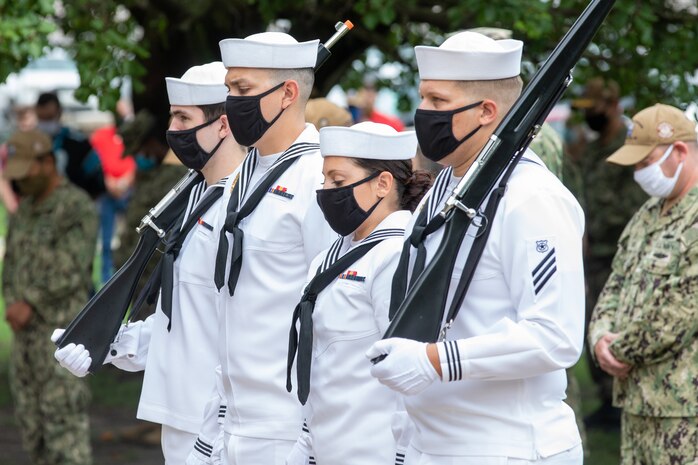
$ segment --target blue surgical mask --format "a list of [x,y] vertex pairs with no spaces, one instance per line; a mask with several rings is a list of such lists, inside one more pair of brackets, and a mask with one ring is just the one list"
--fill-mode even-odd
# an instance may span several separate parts
[[56,135],[60,132],[61,128],[60,121],[56,120],[50,120],[46,121],[37,121],[37,129],[43,132],[52,137]]

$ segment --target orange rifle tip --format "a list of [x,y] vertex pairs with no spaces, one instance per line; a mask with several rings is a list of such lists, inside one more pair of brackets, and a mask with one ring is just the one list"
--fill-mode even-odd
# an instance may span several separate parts
[[346,20],[345,22],[344,20],[344,24],[348,29],[352,30],[354,26],[353,24],[350,20]]

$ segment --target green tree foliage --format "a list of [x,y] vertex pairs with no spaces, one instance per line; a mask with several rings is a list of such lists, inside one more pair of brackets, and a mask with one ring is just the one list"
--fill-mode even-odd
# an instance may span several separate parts
[[[11,73],[20,69],[30,60],[42,55],[49,43],[63,45],[75,59],[81,77],[82,87],[75,93],[78,98],[85,99],[92,94],[96,95],[104,108],[113,108],[118,98],[118,90],[124,76],[134,76],[134,87],[137,91],[145,89],[137,79],[146,74],[142,61],[149,54],[139,41],[140,25],[132,17],[129,10],[111,1],[89,0],[66,0],[62,2],[51,0],[0,0],[0,83]],[[49,34],[53,34],[53,40],[49,41]]]
[[[108,107],[114,102],[114,80],[126,75],[135,77],[138,104],[156,109],[166,105],[163,82],[164,76],[178,76],[191,65],[218,59],[218,40],[228,37],[239,37],[264,30],[278,18],[287,18],[291,33],[299,39],[328,38],[336,20],[351,19],[357,28],[337,46],[333,58],[317,76],[318,90],[325,93],[333,84],[358,85],[357,71],[368,71],[377,64],[366,63],[366,49],[371,46],[381,50],[385,60],[399,63],[403,72],[383,84],[405,94],[416,81],[413,45],[438,44],[451,31],[484,26],[512,29],[514,37],[525,41],[524,55],[530,65],[524,68],[524,76],[529,75],[545,58],[586,5],[587,0],[443,0],[439,2],[420,0],[350,0],[345,2],[315,0],[63,0],[58,12],[53,11],[53,0],[0,0],[0,80],[40,53],[47,42],[46,35],[55,29],[62,30],[70,41],[68,47],[78,64],[83,84],[80,95],[97,94]],[[695,2],[683,0],[619,0],[575,72],[576,82],[583,82],[590,76],[600,74],[619,81],[624,94],[635,96],[639,107],[661,101],[684,106],[694,98],[697,86],[690,80],[698,63],[698,23]]]
[[29,59],[39,57],[48,43],[47,35],[55,30],[55,26],[47,20],[53,12],[53,0],[0,0],[0,81],[4,81],[9,73],[24,66]]
[[77,98],[87,99],[90,94],[96,94],[104,108],[114,108],[122,79],[126,76],[133,77],[134,91],[141,92],[145,89],[139,79],[147,72],[142,60],[148,56],[148,51],[140,42],[141,35],[140,26],[132,17],[129,10],[112,1],[90,0],[65,0],[62,15],[54,17],[61,29],[67,33],[69,42],[68,49],[72,51],[80,74],[83,85],[76,93]]

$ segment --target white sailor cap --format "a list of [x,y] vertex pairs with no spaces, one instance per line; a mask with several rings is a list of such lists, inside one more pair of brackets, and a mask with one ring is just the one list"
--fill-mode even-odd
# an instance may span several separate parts
[[226,101],[228,91],[224,83],[227,70],[222,62],[218,61],[199,66],[195,66],[186,71],[181,78],[166,77],[166,83],[167,91],[170,105],[179,105],[188,106],[218,104]]
[[417,139],[414,131],[397,132],[394,128],[384,124],[369,122],[361,122],[350,127],[330,126],[321,128],[319,132],[320,136],[320,149],[322,157],[331,156],[338,156],[382,160],[404,160],[414,158],[417,148]]
[[480,33],[465,31],[451,36],[438,47],[426,46],[415,46],[415,52],[421,80],[450,80],[463,81],[494,80],[514,77],[520,75],[523,42],[511,39],[503,40],[494,40]]
[[266,32],[252,35],[242,39],[225,39],[219,42],[223,64],[228,67],[287,69],[314,68],[316,63],[319,40],[315,40],[299,43],[290,35],[279,32]]

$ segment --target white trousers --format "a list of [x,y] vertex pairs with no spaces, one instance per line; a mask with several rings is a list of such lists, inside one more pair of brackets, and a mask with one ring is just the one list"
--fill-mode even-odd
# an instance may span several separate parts
[[290,453],[296,441],[267,439],[251,438],[225,434],[225,439],[227,447],[223,449],[227,452],[224,462],[228,465],[285,465],[286,459]]
[[534,460],[524,460],[505,457],[459,456],[446,456],[423,454],[410,446],[407,451],[404,465],[583,465],[583,450],[581,444],[563,452],[546,458]]
[[165,461],[165,465],[183,465],[189,453],[193,450],[197,435],[170,427],[166,425],[162,425],[161,441],[161,445]]

